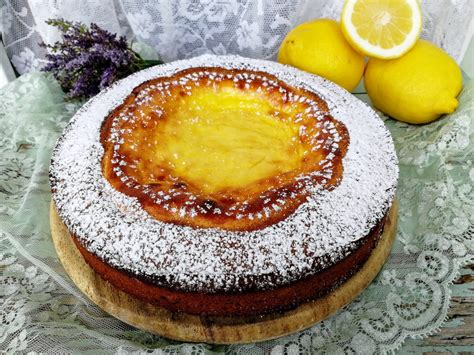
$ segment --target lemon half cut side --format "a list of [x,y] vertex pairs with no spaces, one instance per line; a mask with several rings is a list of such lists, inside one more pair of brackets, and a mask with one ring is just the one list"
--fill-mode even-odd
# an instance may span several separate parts
[[417,0],[347,0],[343,8],[341,16],[341,24],[343,33],[346,38],[353,47],[360,52],[368,56],[383,59],[388,59],[400,57],[414,46],[418,38],[422,28],[422,17],[420,7]]

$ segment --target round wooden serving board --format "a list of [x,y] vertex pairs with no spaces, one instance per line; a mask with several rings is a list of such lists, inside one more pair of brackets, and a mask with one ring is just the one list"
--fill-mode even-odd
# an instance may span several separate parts
[[75,246],[67,229],[59,217],[53,204],[51,204],[50,219],[52,238],[59,258],[75,285],[104,311],[131,325],[168,338],[184,341],[220,344],[243,343],[262,341],[279,337],[302,330],[326,318],[349,303],[367,287],[379,272],[390,252],[396,233],[397,205],[395,200],[389,214],[380,242],[360,271],[331,293],[319,299],[304,304],[293,310],[282,313],[256,317],[229,318],[225,317],[203,317],[179,313],[173,313],[154,305],[143,302],[119,290],[103,279],[91,269]]

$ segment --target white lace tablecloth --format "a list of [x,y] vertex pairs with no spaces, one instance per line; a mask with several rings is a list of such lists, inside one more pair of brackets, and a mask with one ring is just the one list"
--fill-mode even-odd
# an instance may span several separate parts
[[[52,43],[60,38],[58,31],[45,23],[48,18],[63,18],[88,24],[94,22],[114,33],[125,35],[131,40],[145,43],[155,50],[165,62],[192,57],[205,53],[218,54],[237,54],[247,57],[267,59],[274,59],[281,42],[290,29],[302,22],[321,17],[339,19],[344,0],[294,0],[288,1],[260,0],[84,0],[2,0],[0,4],[0,28],[7,53],[19,74],[37,70],[44,62],[45,49],[39,46],[40,42]],[[423,26],[422,37],[431,41],[443,48],[460,63],[469,41],[469,30],[474,14],[474,2],[470,0],[420,0],[423,13]]]

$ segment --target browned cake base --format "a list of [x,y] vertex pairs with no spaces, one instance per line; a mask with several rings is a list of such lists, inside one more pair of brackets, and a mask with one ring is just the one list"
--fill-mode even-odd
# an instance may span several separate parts
[[[273,313],[265,316],[226,317],[193,316],[188,314],[171,312],[122,292],[104,280],[86,264],[74,244],[67,230],[59,218],[53,205],[51,209],[51,226],[53,238],[60,259],[76,285],[96,303],[111,314],[133,325],[171,338],[189,341],[202,341],[214,343],[232,343],[265,340],[303,329],[328,316],[355,298],[372,280],[378,273],[390,251],[395,234],[396,204],[394,204],[385,222],[381,240],[361,269],[339,287],[329,293],[313,301],[307,302],[290,311]],[[112,269],[112,275],[121,279],[120,274],[127,280],[133,280],[127,285],[142,285],[149,286]],[[270,304],[274,304],[270,297],[280,298],[274,290],[267,294],[263,291],[260,300],[266,299]],[[312,289],[308,284],[312,278],[301,282],[293,291],[298,290],[305,293],[305,289]],[[207,302],[205,298],[199,298],[203,302]],[[233,309],[228,304],[225,309]],[[282,295],[289,295],[286,290]],[[199,304],[192,301],[190,304]]]
[[235,293],[213,293],[185,292],[157,286],[147,283],[118,270],[105,263],[84,248],[75,237],[72,238],[86,261],[98,274],[118,288],[144,301],[152,303],[165,308],[173,312],[182,312],[195,315],[230,316],[238,316],[259,315],[283,311],[294,308],[302,303],[321,297],[334,289],[360,269],[378,243],[386,218],[386,216],[363,240],[361,246],[347,257],[334,265],[313,276],[297,281],[285,286],[269,290],[260,290]]

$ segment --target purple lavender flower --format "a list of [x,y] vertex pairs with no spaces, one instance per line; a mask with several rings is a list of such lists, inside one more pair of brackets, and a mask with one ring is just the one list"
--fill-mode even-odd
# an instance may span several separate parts
[[83,24],[70,22],[62,19],[51,19],[45,22],[60,29],[63,34],[63,42],[57,42],[52,45],[41,44],[50,51],[45,58],[50,62],[41,70],[53,73],[69,99],[86,99],[95,95],[101,90],[109,86],[117,80],[125,77],[136,71],[161,63],[159,60],[143,60],[139,54],[130,49],[125,37],[118,37],[93,23],[89,28]]

